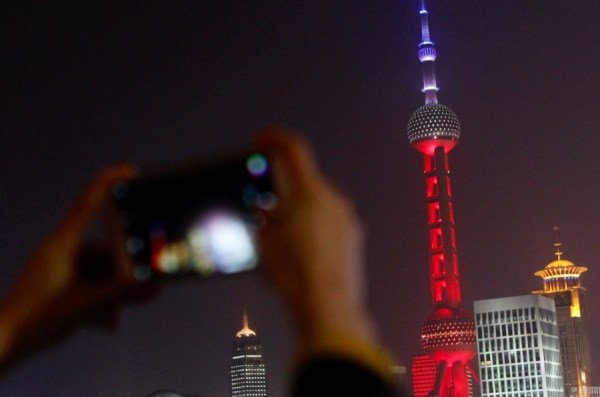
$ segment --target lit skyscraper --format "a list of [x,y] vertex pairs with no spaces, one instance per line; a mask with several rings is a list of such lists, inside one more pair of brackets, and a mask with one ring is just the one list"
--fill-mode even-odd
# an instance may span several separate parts
[[553,299],[538,295],[519,296],[475,301],[474,306],[476,322],[481,390],[481,397],[563,397],[564,393],[562,377],[557,318]]
[[476,353],[474,321],[470,313],[462,308],[461,299],[460,274],[458,266],[448,154],[458,142],[460,135],[460,124],[456,115],[450,108],[438,103],[434,63],[437,56],[434,43],[430,40],[428,14],[423,0],[420,7],[421,30],[421,40],[418,51],[418,57],[423,69],[423,90],[426,102],[412,114],[408,123],[408,139],[412,146],[424,155],[424,171],[429,233],[429,261],[430,287],[433,311],[421,329],[421,343],[427,355],[414,356],[412,367],[414,397],[422,397],[428,395],[443,397],[470,397],[469,374],[477,376],[470,364]]
[[263,348],[255,332],[249,328],[247,315],[244,311],[243,320],[243,328],[236,334],[232,354],[232,360],[230,368],[230,391],[232,397],[263,397],[267,396],[266,372],[263,357]]
[[554,300],[556,309],[562,362],[563,378],[565,389],[565,395],[576,397],[581,397],[585,394],[586,386],[590,384],[591,361],[589,353],[589,341],[587,333],[586,321],[585,288],[581,286],[580,275],[588,269],[586,267],[578,266],[567,260],[562,259],[561,243],[556,242],[556,260],[548,264],[544,269],[537,271],[535,275],[543,278],[543,289],[532,292],[546,296]]

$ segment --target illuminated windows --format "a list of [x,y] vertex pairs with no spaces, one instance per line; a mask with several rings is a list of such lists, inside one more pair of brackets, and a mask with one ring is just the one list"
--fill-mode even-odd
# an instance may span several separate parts
[[547,298],[536,295],[512,297],[475,301],[475,310],[478,356],[480,361],[481,388],[483,397],[549,396],[562,394],[563,389],[558,338],[558,330],[553,302]]
[[440,206],[438,202],[428,203],[428,210],[429,224],[433,224],[441,222],[442,219],[441,216]]
[[438,184],[437,177],[433,176],[425,178],[426,188],[426,192],[427,198],[433,198],[437,196],[438,194]]

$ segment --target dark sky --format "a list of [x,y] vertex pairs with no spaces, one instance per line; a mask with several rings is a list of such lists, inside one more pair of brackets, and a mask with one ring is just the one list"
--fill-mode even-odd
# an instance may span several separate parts
[[[89,177],[105,164],[129,158],[148,168],[247,144],[258,128],[277,121],[305,132],[313,141],[323,169],[354,200],[368,230],[368,276],[370,299],[385,342],[405,364],[419,350],[419,329],[431,310],[427,266],[427,235],[421,155],[408,145],[405,126],[412,112],[422,104],[420,65],[416,56],[419,33],[418,0],[402,1],[293,1],[137,2],[22,3],[2,10],[0,134],[0,229],[3,255],[1,285],[4,291],[33,247],[48,232]],[[454,109],[462,123],[461,141],[450,156],[464,305],[472,311],[472,300],[526,294],[542,285],[533,273],[554,259],[552,226],[559,225],[565,258],[590,269],[582,278],[588,289],[589,310],[594,317],[600,301],[600,156],[600,116],[598,94],[600,83],[600,1],[565,1],[477,0],[453,1],[429,0],[431,34],[438,50],[437,71],[440,102]],[[93,330],[80,330],[67,342],[22,365],[0,382],[0,396],[144,396],[154,390],[167,388],[214,397],[228,396],[227,370],[233,337],[240,327],[244,307],[263,342],[272,396],[283,397],[288,364],[296,337],[277,295],[256,274],[236,278],[171,284],[151,303],[124,309],[119,329],[110,335]],[[591,335],[600,334],[600,319],[596,315],[591,324]],[[598,343],[592,354],[600,368]]]

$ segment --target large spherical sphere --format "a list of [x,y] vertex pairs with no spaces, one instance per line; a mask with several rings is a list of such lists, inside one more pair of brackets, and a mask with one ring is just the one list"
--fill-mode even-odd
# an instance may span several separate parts
[[435,103],[431,103],[420,107],[411,116],[408,123],[408,136],[409,142],[419,150],[428,154],[437,146],[443,146],[447,152],[454,147],[459,139],[460,135],[460,123],[458,118],[454,112],[447,106]]
[[425,351],[433,357],[436,362],[444,360],[450,363],[454,361],[461,361],[465,362],[474,357],[476,350],[476,345],[475,326],[473,318],[470,314],[462,310],[454,310],[446,308],[438,308],[429,318],[423,326],[421,330],[421,344]]

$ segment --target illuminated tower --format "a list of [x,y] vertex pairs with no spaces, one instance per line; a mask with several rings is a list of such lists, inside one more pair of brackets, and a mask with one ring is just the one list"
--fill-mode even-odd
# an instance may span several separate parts
[[[581,397],[585,394],[586,388],[590,384],[591,362],[589,352],[589,341],[587,333],[586,321],[585,288],[581,285],[580,278],[581,274],[588,270],[585,266],[577,266],[572,262],[562,259],[561,244],[557,241],[554,245],[556,249],[556,260],[548,264],[545,268],[534,273],[543,279],[543,289],[532,292],[554,299],[557,315],[565,396]],[[555,226],[555,231],[559,230]]]
[[[434,63],[436,58],[436,50],[429,33],[428,13],[422,0],[420,12],[422,37],[418,52],[418,57],[423,69],[423,91],[425,95],[425,103],[412,114],[408,123],[408,139],[412,146],[424,155],[424,172],[427,203],[430,249],[429,267],[431,296],[433,305],[433,312],[422,327],[421,334],[421,343],[429,358],[436,365],[429,368],[435,368],[434,376],[424,376],[421,370],[417,380],[413,369],[413,386],[415,397],[419,397],[423,394],[442,397],[465,397],[470,396],[469,377],[477,374],[470,365],[470,361],[476,354],[474,321],[472,315],[461,307],[461,293],[456,244],[448,154],[458,142],[460,134],[460,123],[454,112],[447,107],[438,103]],[[423,362],[427,357],[419,356],[412,361],[423,370],[428,367]],[[428,384],[418,380],[429,379]]]
[[249,328],[247,315],[244,311],[243,320],[243,327],[236,335],[234,342],[231,366],[230,369],[230,391],[232,397],[267,397],[266,372],[263,357],[263,348],[255,332]]

